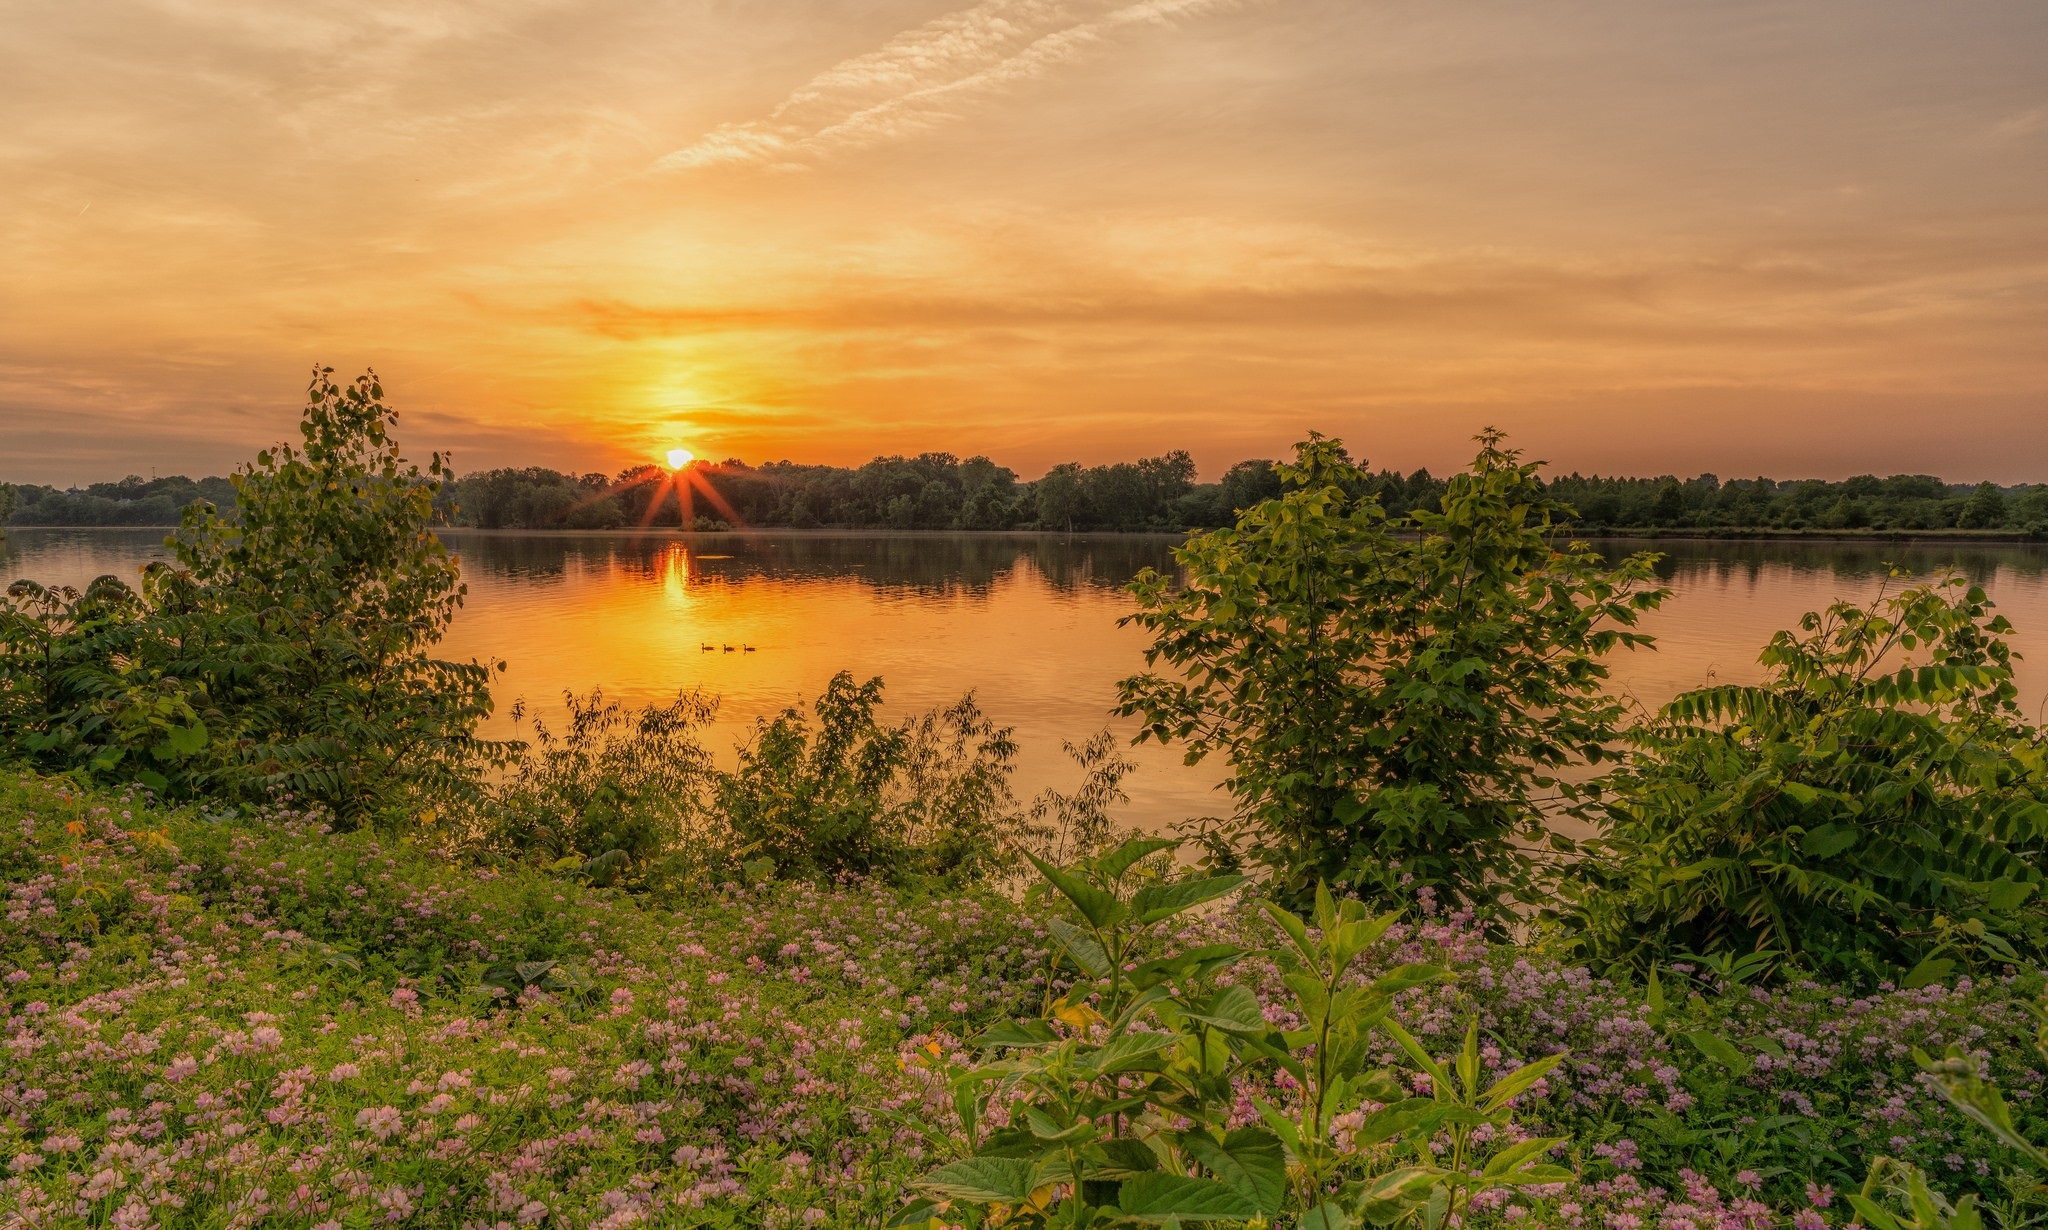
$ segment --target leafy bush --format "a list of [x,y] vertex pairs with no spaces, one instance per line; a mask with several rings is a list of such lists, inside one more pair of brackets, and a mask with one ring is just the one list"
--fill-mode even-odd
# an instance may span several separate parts
[[1174,668],[1124,680],[1119,711],[1144,719],[1142,736],[1186,745],[1189,760],[1227,755],[1237,817],[1212,834],[1212,845],[1270,863],[1277,891],[1298,904],[1324,879],[1378,902],[1401,902],[1411,881],[1437,887],[1457,901],[1485,905],[1527,887],[1531,845],[1549,840],[1540,793],[1557,787],[1561,769],[1603,760],[1617,734],[1623,707],[1603,691],[1603,655],[1615,648],[1649,645],[1650,637],[1627,630],[1667,592],[1646,586],[1653,557],[1640,554],[1613,568],[1581,544],[1558,550],[1551,531],[1563,508],[1545,495],[1536,470],[1489,431],[1469,471],[1451,480],[1436,511],[1416,510],[1407,522],[1389,521],[1367,480],[1336,442],[1313,435],[1280,470],[1286,492],[1241,512],[1235,527],[1197,537],[1176,552],[1184,582],[1148,571],[1131,585],[1141,609],[1127,619],[1154,637],[1146,661]]
[[[1555,1054],[1482,1084],[1476,1020],[1452,1064],[1441,1064],[1389,1015],[1397,994],[1449,976],[1442,967],[1409,963],[1357,984],[1353,969],[1395,922],[1318,888],[1313,933],[1290,912],[1266,903],[1284,941],[1279,949],[1298,1029],[1276,1029],[1250,987],[1217,980],[1249,953],[1233,943],[1163,950],[1154,929],[1245,884],[1242,875],[1166,880],[1134,874],[1146,858],[1176,844],[1158,839],[1135,839],[1070,870],[1035,861],[1039,871],[1073,908],[1079,922],[1053,919],[1049,927],[1078,978],[1040,1019],[997,1024],[976,1040],[990,1054],[982,1064],[947,1071],[965,1154],[918,1179],[919,1197],[895,1223],[1107,1226],[1206,1221],[1269,1223],[1284,1217],[1327,1230],[1362,1223],[1437,1228],[1456,1223],[1482,1191],[1564,1182],[1572,1173],[1539,1160],[1565,1141],[1519,1137],[1510,1105],[1563,1058]],[[1396,1074],[1375,1069],[1368,1039],[1377,1028],[1393,1036],[1428,1079],[1430,1097],[1411,1097]],[[1261,1070],[1276,1071],[1297,1094],[1291,1104],[1254,1097],[1257,1123],[1240,1124],[1244,1087]],[[1338,1144],[1332,1128],[1349,1115],[1355,1121]]]
[[739,755],[737,771],[720,776],[716,789],[717,813],[741,853],[770,860],[778,874],[800,876],[931,874],[972,877],[995,865],[1006,839],[1017,832],[1008,779],[1016,748],[1008,729],[997,727],[981,713],[971,697],[893,727],[876,720],[884,686],[878,677],[857,684],[850,673],[839,672],[814,704],[816,727],[802,709],[794,706],[760,722]]
[[2048,903],[2042,902],[2040,865],[2048,831],[2048,747],[2015,704],[2006,624],[1981,590],[1954,579],[1911,587],[1863,606],[1840,602],[1773,637],[1762,657],[1770,677],[1756,686],[1721,685],[1683,694],[1636,732],[1625,767],[1605,779],[1607,835],[1577,881],[1568,914],[1586,949],[1604,960],[1646,965],[1689,954],[1764,953],[1833,978],[1869,983],[1903,975],[1911,986],[1945,977],[1955,968],[2035,962],[2048,950]]
[[587,698],[565,693],[566,720],[559,733],[540,717],[529,717],[523,702],[513,707],[514,720],[528,720],[531,734],[508,775],[489,789],[487,802],[474,810],[475,837],[485,849],[508,854],[539,854],[549,859],[588,860],[616,852],[625,863],[643,863],[669,853],[684,841],[707,839],[706,800],[716,770],[697,736],[715,714],[716,702],[699,692],[684,692],[667,705],[649,705],[632,714],[594,690]]
[[439,453],[425,469],[404,463],[390,432],[396,420],[372,374],[340,387],[316,369],[301,424],[304,446],[267,449],[235,476],[236,508],[191,505],[171,543],[180,565],[147,568],[139,591],[106,576],[80,592],[17,581],[0,607],[0,756],[113,781],[139,780],[172,797],[253,803],[281,790],[328,805],[345,821],[415,815],[438,800],[473,794],[483,772],[509,749],[477,738],[476,727],[491,710],[491,667],[428,656],[464,598],[455,564],[431,533],[433,492],[449,473]]

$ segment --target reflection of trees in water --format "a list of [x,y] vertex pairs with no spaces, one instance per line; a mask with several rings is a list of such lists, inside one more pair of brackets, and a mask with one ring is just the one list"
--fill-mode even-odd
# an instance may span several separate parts
[[998,582],[1021,566],[1034,570],[1060,593],[1120,588],[1146,566],[1169,570],[1178,536],[1128,535],[921,534],[889,536],[721,534],[713,535],[579,535],[454,533],[447,537],[469,576],[535,581],[561,580],[573,570],[615,571],[639,580],[655,581],[677,565],[687,567],[689,579],[850,579],[880,590],[938,596],[986,596]]
[[1664,581],[1711,578],[1717,581],[1739,580],[1754,583],[1773,571],[1824,573],[1846,581],[1877,583],[1894,564],[1920,577],[1951,569],[1981,584],[2003,576],[2036,579],[2048,573],[2048,548],[1985,543],[1917,541],[1893,542],[1830,542],[1751,540],[1683,541],[1631,540],[1599,540],[1594,547],[1613,560],[1642,549],[1662,553],[1656,573]]

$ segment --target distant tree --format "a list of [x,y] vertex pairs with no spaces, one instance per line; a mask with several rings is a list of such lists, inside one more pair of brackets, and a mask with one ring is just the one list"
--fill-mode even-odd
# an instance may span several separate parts
[[1055,467],[1035,484],[1034,494],[1037,516],[1041,529],[1060,529],[1071,532],[1084,510],[1084,493],[1081,480],[1082,468],[1076,463],[1064,463]]
[[1961,527],[1973,529],[1989,529],[2003,524],[2006,514],[2006,502],[2002,491],[1994,484],[1987,481],[1978,485],[1964,504],[1957,522]]
[[1239,462],[1226,471],[1221,481],[1222,498],[1228,510],[1232,514],[1279,495],[1283,487],[1277,462],[1261,459]]

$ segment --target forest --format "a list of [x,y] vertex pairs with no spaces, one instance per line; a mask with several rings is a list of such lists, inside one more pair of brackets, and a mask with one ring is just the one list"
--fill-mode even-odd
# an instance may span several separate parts
[[[1225,527],[1237,512],[1279,492],[1271,460],[1251,459],[1234,464],[1215,482],[1198,482],[1195,463],[1185,451],[1105,465],[1062,464],[1030,482],[985,457],[960,458],[948,453],[879,457],[853,468],[778,461],[756,466],[735,460],[690,464],[692,506],[686,511],[667,470],[654,466],[576,475],[536,466],[471,472],[450,483],[438,499],[444,519],[453,524],[487,529],[606,530],[644,526],[712,530],[733,528],[1079,532],[1180,532]],[[1929,475],[1857,476],[1842,481],[1588,476],[1573,473],[1546,479],[1547,489],[1568,507],[1561,522],[1587,532],[1883,534],[1957,532],[2048,538],[2048,484],[1950,483]],[[77,488],[15,484],[10,524],[45,526],[170,526],[196,500],[231,504],[234,494],[226,478],[131,477]],[[1446,482],[1427,471],[1364,470],[1356,484],[1396,515],[1440,499]]]

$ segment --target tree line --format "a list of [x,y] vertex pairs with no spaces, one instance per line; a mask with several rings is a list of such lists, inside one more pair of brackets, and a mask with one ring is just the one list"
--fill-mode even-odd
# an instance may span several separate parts
[[[435,502],[445,523],[489,529],[757,528],[1097,532],[1174,532],[1230,525],[1237,511],[1278,495],[1281,481],[1270,459],[1251,459],[1234,464],[1215,482],[1198,482],[1193,457],[1179,449],[1158,456],[1097,466],[1063,463],[1033,482],[981,455],[963,459],[946,452],[878,457],[858,467],[732,461],[692,463],[679,477],[653,465],[575,475],[539,466],[473,472],[446,486]],[[1860,475],[1842,481],[1601,476],[1573,473],[1546,479],[1546,491],[1565,506],[1564,523],[1585,531],[1988,531],[2048,537],[2048,484],[1954,484],[1931,475]],[[203,500],[226,507],[236,498],[227,478],[133,477],[76,488],[0,483],[0,522],[44,526],[175,525],[185,507]],[[1446,483],[1426,470],[1360,470],[1353,484],[1396,517],[1440,500]]]

